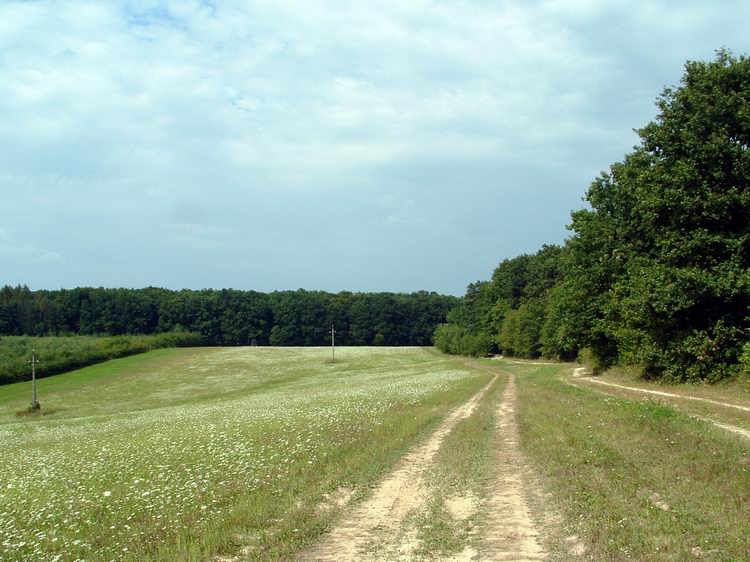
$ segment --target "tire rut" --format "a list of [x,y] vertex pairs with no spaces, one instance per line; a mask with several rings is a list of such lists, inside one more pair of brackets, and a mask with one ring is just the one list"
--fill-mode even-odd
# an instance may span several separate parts
[[533,561],[546,559],[548,555],[542,547],[539,539],[540,534],[531,517],[526,498],[528,483],[524,478],[525,466],[519,446],[519,431],[515,416],[517,395],[514,375],[510,375],[497,413],[497,427],[500,445],[497,450],[496,466],[497,474],[490,496],[485,505],[487,513],[487,524],[484,539],[480,545],[479,560],[496,561]]
[[470,399],[447,416],[425,442],[408,452],[398,463],[395,469],[378,484],[371,497],[343,518],[317,547],[301,555],[298,560],[309,561],[355,561],[410,560],[417,545],[412,533],[402,533],[402,524],[409,513],[423,505],[428,497],[425,474],[445,437],[451,432],[458,422],[471,416],[481,399],[498,377],[496,376]]

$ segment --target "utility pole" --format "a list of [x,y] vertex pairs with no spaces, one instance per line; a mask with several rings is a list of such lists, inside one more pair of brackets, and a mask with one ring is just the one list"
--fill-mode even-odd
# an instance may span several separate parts
[[330,330],[332,346],[332,360],[335,361],[335,330],[333,325],[331,325],[331,330]]
[[32,393],[31,410],[39,410],[40,406],[37,400],[36,383],[35,369],[35,365],[39,362],[35,356],[35,350],[32,349],[32,358],[29,362],[32,368]]

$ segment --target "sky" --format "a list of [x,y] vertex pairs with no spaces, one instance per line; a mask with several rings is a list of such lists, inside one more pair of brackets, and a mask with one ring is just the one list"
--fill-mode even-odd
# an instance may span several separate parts
[[549,0],[209,1],[4,1],[0,2],[0,283],[48,290],[80,286],[254,289],[264,291],[292,289],[408,292],[422,290],[461,295],[469,282],[488,278],[501,260],[566,240],[571,210],[584,206],[583,196],[592,181],[639,142],[634,131],[656,117],[655,100],[665,87],[679,83],[686,60],[710,60],[721,46],[739,55],[750,52],[750,1]]

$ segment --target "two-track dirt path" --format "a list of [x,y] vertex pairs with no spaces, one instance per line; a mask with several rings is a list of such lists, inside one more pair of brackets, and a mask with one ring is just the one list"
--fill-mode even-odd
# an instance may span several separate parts
[[519,446],[519,431],[515,415],[517,399],[515,376],[510,374],[496,417],[497,429],[500,445],[496,451],[496,479],[485,507],[488,519],[487,532],[483,539],[478,559],[485,560],[542,560],[547,557],[539,539],[539,532],[531,517],[526,501],[526,489],[529,485],[524,476],[524,464]]
[[302,555],[300,560],[353,561],[410,560],[415,546],[414,541],[402,532],[402,524],[407,514],[423,505],[427,497],[425,474],[442,442],[459,421],[470,416],[488,389],[497,380],[497,375],[468,401],[448,415],[426,441],[405,455],[398,463],[394,471],[383,479],[375,489],[371,497],[352,511],[328,534],[320,545]]
[[[495,561],[530,561],[545,560],[548,556],[541,544],[538,525],[532,519],[527,499],[531,492],[539,493],[525,476],[527,468],[519,448],[519,431],[516,419],[517,397],[515,375],[509,373],[507,383],[496,412],[496,435],[493,462],[494,478],[486,495],[475,507],[486,514],[482,532],[475,545],[467,545],[462,552],[449,558],[444,562]],[[459,501],[466,498],[453,498]]]
[[[423,508],[433,490],[428,489],[426,474],[443,440],[460,420],[470,417],[485,393],[497,379],[497,374],[491,382],[445,419],[427,441],[411,451],[400,460],[395,470],[381,481],[370,499],[354,509],[326,536],[321,544],[301,556],[301,560],[354,561],[417,560],[416,552],[419,546],[415,529],[409,529],[405,518]],[[525,477],[526,468],[519,447],[519,432],[515,414],[517,406],[515,375],[509,374],[508,382],[496,412],[496,435],[492,466],[493,478],[486,496],[478,501],[473,497],[451,497],[450,503],[471,505],[471,511],[480,510],[486,514],[481,536],[461,552],[442,560],[454,562],[482,561],[533,561],[545,559],[547,555],[541,545],[539,532],[532,519],[526,500],[529,483]]]

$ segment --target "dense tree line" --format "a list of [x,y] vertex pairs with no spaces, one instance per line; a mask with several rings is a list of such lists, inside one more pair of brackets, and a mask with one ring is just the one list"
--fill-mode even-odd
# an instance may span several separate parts
[[618,363],[642,366],[645,375],[678,381],[723,379],[738,372],[750,334],[750,84],[750,60],[721,50],[713,62],[687,62],[680,86],[666,89],[657,101],[658,117],[639,131],[640,145],[594,181],[585,195],[590,207],[572,213],[572,235],[563,247],[547,246],[537,253],[502,261],[489,281],[471,284],[462,305],[449,314],[449,324],[437,328],[435,344],[446,351],[478,354],[496,352],[527,357],[575,357],[580,350],[589,349],[598,369]]
[[196,332],[210,345],[324,345],[330,343],[329,326],[335,325],[337,342],[343,345],[431,345],[433,332],[438,324],[445,321],[447,312],[459,302],[458,298],[424,291],[407,294],[385,293],[332,293],[302,290],[267,293],[235,290],[188,290],[174,291],[158,288],[130,289],[82,288],[51,291],[33,291],[26,287],[5,286],[0,291],[0,335],[25,335],[34,336],[67,334],[96,335],[151,334],[173,332]]

